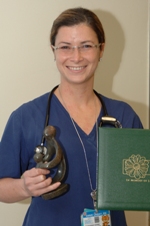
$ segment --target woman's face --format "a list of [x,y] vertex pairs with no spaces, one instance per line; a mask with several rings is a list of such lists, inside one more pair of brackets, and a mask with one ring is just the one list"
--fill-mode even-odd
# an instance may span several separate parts
[[[54,50],[54,56],[56,60],[57,67],[61,75],[61,82],[66,82],[79,84],[84,82],[91,81],[93,82],[94,73],[96,69],[99,62],[99,59],[102,58],[104,45],[103,44],[102,49],[100,52],[100,47],[95,48],[97,47],[90,48],[90,46],[99,44],[97,36],[93,29],[83,23],[80,23],[82,24],[72,26],[70,27],[64,26],[59,29],[56,37],[55,44],[56,47],[61,47],[61,49],[58,49]],[[68,47],[70,49],[71,46],[83,46],[84,44],[85,48],[74,48],[68,51]]]

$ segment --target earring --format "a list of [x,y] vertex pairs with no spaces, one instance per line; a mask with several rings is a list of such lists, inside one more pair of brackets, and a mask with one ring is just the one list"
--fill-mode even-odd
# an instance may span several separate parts
[[99,58],[99,61],[102,61],[102,58]]

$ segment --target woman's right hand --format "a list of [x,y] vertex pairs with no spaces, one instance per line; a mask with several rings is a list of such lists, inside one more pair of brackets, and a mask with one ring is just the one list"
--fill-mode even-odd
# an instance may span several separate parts
[[22,176],[23,184],[23,188],[25,193],[27,197],[27,198],[32,196],[36,197],[48,192],[54,190],[59,187],[61,183],[59,182],[55,182],[57,183],[52,184],[52,178],[50,177],[47,178],[46,175],[47,175],[51,172],[50,171],[46,169],[36,168],[32,168],[32,169],[25,171],[23,175]]
[[60,186],[61,183],[59,182],[52,184],[52,178],[48,177],[47,179],[45,175],[48,175],[50,171],[46,169],[34,168],[31,169],[26,171],[25,171],[21,178],[1,178],[0,181],[0,201],[2,202],[9,203],[13,203],[21,201],[28,198],[32,196],[38,196],[56,189],[56,188]]

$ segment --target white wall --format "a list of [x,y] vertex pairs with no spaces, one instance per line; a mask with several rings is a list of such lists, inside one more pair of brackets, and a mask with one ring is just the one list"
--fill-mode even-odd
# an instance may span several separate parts
[[[0,0],[0,101],[1,105],[0,116],[0,137],[1,137],[4,127],[11,112],[24,102],[28,101],[50,90],[55,85],[59,83],[59,75],[56,69],[54,59],[50,49],[49,38],[50,29],[53,21],[59,13],[67,8],[79,6],[86,7],[95,11],[103,23],[106,34],[106,50],[102,61],[100,64],[96,74],[95,87],[101,93],[110,97],[123,100],[129,103],[139,115],[145,128],[147,128],[149,119],[148,115],[149,81],[148,72],[149,68],[148,61],[148,0],[128,0],[124,1],[116,0],[111,1],[109,0],[71,0],[58,0],[54,1],[46,0]],[[6,204],[0,203],[0,225],[10,225],[21,226],[24,215],[29,204],[29,200],[14,204]],[[148,216],[147,212],[126,212],[128,224],[128,226],[147,226]]]

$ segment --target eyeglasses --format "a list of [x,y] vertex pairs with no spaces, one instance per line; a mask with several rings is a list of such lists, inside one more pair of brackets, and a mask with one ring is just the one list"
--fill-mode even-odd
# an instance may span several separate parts
[[58,50],[60,53],[65,54],[72,54],[74,49],[78,49],[79,51],[84,53],[85,52],[91,52],[95,49],[93,48],[97,48],[101,46],[101,43],[97,44],[92,44],[94,45],[90,44],[85,44],[78,46],[62,45],[56,47],[56,46],[51,45],[54,50]]

